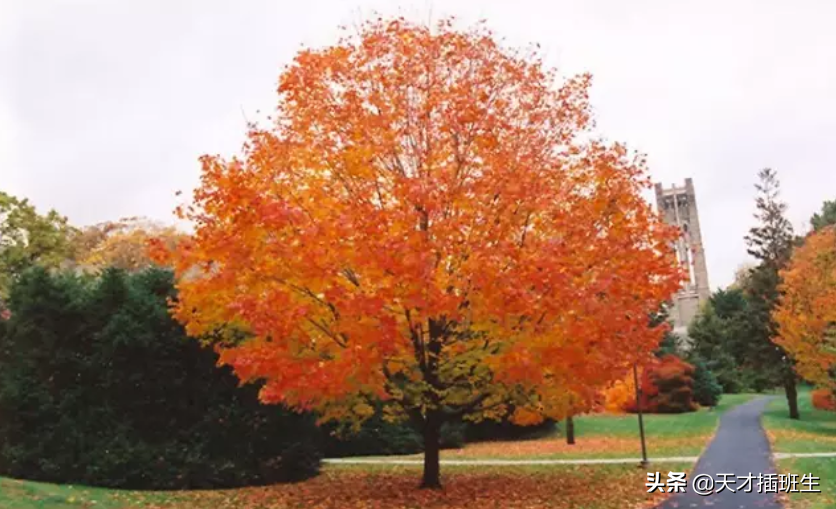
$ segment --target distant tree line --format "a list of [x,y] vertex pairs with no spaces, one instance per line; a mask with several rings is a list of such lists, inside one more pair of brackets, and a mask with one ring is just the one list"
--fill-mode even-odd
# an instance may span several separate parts
[[[797,401],[799,376],[794,352],[781,341],[782,334],[775,317],[785,295],[784,276],[796,250],[805,244],[806,237],[797,236],[786,216],[787,205],[780,199],[780,183],[774,170],[768,168],[759,172],[759,180],[756,186],[756,224],[746,237],[748,253],[758,260],[756,264],[738,271],[735,283],[728,288],[715,291],[689,328],[690,346],[688,357],[705,364],[717,377],[725,392],[762,391],[779,387],[783,389],[788,402],[790,417],[800,418]],[[836,224],[836,201],[827,201],[810,220],[811,234]]]

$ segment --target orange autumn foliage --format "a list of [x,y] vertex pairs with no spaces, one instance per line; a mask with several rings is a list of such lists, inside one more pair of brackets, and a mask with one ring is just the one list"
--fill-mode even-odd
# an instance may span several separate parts
[[836,411],[836,399],[832,390],[825,388],[820,388],[812,391],[811,396],[812,406],[818,409],[832,411]]
[[610,387],[605,390],[603,394],[604,398],[604,411],[616,414],[621,413],[625,413],[627,408],[632,404],[635,404],[636,397],[635,388],[635,384],[631,373],[622,379],[618,380]]
[[420,423],[431,450],[440,422],[454,414],[476,420],[503,416],[510,402],[523,422],[562,417],[587,403],[634,361],[656,348],[664,328],[648,326],[648,318],[679,286],[682,277],[669,246],[677,232],[662,224],[640,194],[650,185],[643,158],[592,136],[587,75],[561,80],[534,55],[503,49],[483,27],[459,32],[446,20],[431,29],[399,19],[373,21],[331,47],[302,50],[280,76],[278,105],[271,126],[251,126],[242,157],[203,156],[201,185],[181,215],[195,224],[195,237],[172,250],[159,249],[159,258],[174,265],[179,276],[199,270],[200,277],[181,278],[174,313],[191,335],[215,339],[222,364],[231,365],[242,381],[263,380],[262,401],[321,411],[324,419],[368,417],[372,400],[384,400],[390,410]]
[[153,263],[149,249],[149,243],[153,240],[168,249],[173,249],[177,242],[183,238],[184,234],[173,227],[143,218],[129,217],[90,226],[82,229],[73,240],[74,257],[76,264],[83,268],[96,270],[111,267],[132,271],[147,267]]
[[781,272],[783,282],[781,289],[783,295],[778,308],[772,313],[778,328],[778,336],[773,340],[779,345],[794,359],[796,371],[806,380],[836,390],[836,382],[831,374],[836,365],[836,228],[828,227],[811,234],[805,239],[804,244],[795,250],[786,269]]

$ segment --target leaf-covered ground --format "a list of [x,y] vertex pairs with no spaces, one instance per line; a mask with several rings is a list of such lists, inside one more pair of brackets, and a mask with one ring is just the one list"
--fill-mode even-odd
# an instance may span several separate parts
[[772,402],[763,417],[763,423],[775,451],[788,453],[793,452],[803,453],[810,452],[836,452],[836,412],[818,410],[812,407],[809,391],[802,391],[799,395],[799,408],[801,415],[801,420],[789,420],[786,400],[781,397]]
[[778,461],[776,467],[780,474],[797,474],[800,480],[802,475],[811,474],[820,478],[820,486],[815,489],[820,489],[822,493],[791,493],[785,509],[833,509],[836,505],[836,458],[795,458]]
[[[799,405],[801,420],[789,420],[786,401],[781,397],[772,402],[763,417],[763,424],[771,443],[773,452],[797,452],[801,453],[816,452],[836,452],[836,413],[814,409],[811,404],[809,392],[804,391],[799,394]],[[789,494],[788,509],[831,509],[836,507],[836,457],[830,458],[796,458],[777,461],[777,468],[780,473],[802,475],[811,474],[820,478],[821,493],[801,493]]]
[[[7,509],[99,509],[290,509],[343,508],[422,509],[487,508],[626,509],[651,507],[662,498],[659,494],[647,495],[645,485],[646,471],[631,465],[598,465],[592,466],[536,468],[481,468],[477,469],[447,468],[443,471],[445,487],[440,492],[416,489],[421,469],[402,467],[329,467],[317,478],[301,483],[231,490],[160,493],[145,493],[76,488],[6,480],[0,481],[0,507]],[[686,470],[686,465],[654,465],[653,470]]]

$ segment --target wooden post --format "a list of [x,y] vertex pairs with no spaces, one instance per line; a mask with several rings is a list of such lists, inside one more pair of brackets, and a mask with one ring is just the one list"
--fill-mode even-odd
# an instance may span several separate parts
[[646,468],[649,463],[647,457],[645,437],[641,399],[641,391],[637,371],[637,365],[635,362],[633,368],[635,390],[636,394],[636,402],[640,435],[642,454],[642,460],[639,466],[642,468]]

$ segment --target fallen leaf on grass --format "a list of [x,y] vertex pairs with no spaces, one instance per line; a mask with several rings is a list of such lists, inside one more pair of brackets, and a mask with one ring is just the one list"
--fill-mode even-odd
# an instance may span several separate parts
[[417,490],[419,472],[414,469],[393,468],[386,471],[366,471],[355,468],[331,468],[315,479],[300,483],[234,490],[189,492],[173,496],[170,502],[154,506],[154,509],[278,509],[297,508],[326,509],[334,508],[381,509],[458,509],[471,508],[523,509],[546,508],[623,509],[654,506],[664,495],[646,494],[646,472],[632,467],[579,466],[559,469],[489,469],[477,471],[447,471],[444,477],[444,488],[440,490]]

